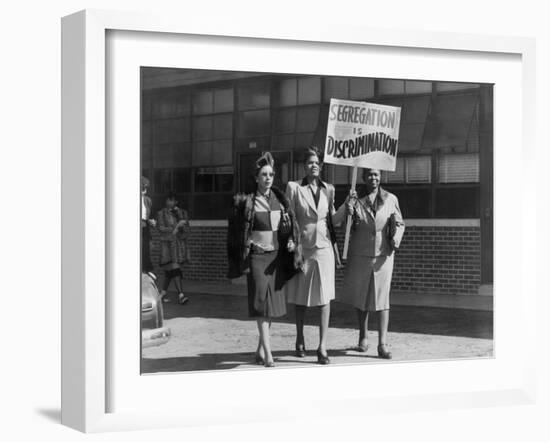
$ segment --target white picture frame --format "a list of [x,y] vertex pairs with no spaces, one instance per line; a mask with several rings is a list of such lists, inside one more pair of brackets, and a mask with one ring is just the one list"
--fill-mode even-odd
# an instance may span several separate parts
[[[107,373],[111,354],[107,337],[110,313],[107,298],[110,259],[107,245],[111,239],[108,220],[109,185],[106,124],[108,84],[106,77],[106,36],[109,31],[135,31],[179,35],[199,35],[261,40],[314,43],[346,46],[364,45],[382,48],[422,49],[467,52],[482,56],[488,53],[521,56],[522,89],[521,94],[521,156],[534,156],[535,49],[534,40],[527,38],[385,30],[334,25],[330,27],[308,26],[295,27],[292,23],[249,23],[248,28],[237,22],[211,23],[204,16],[183,22],[177,17],[140,13],[87,10],[63,18],[62,25],[62,343],[62,424],[86,432],[196,425],[207,425],[213,420],[219,423],[242,422],[294,418],[299,411],[298,404],[282,408],[277,403],[260,410],[244,396],[238,398],[222,398],[209,408],[197,406],[195,413],[164,412],[154,408],[135,411],[108,412],[108,395],[112,386]],[[479,387],[458,393],[432,391],[405,397],[396,392],[380,396],[376,404],[361,401],[361,394],[309,400],[312,412],[303,414],[304,418],[322,413],[326,402],[334,404],[333,413],[339,416],[415,408],[426,409],[497,405],[503,403],[533,403],[535,395],[535,359],[528,357],[535,352],[535,324],[526,325],[526,339],[521,353],[525,358],[514,370],[509,385],[485,389]],[[537,294],[534,279],[520,278],[521,302],[523,306],[535,303]],[[517,240],[523,272],[534,247],[533,242]],[[522,187],[519,191],[520,205],[535,207],[536,191]],[[263,375],[256,372],[253,376],[286,377],[282,371]],[[524,215],[523,231],[532,217],[532,211]],[[222,375],[204,373],[201,377],[212,375],[223,384]],[[501,117],[498,106],[495,112],[496,120]],[[250,375],[239,373],[240,381]],[[189,372],[186,376],[199,376]]]

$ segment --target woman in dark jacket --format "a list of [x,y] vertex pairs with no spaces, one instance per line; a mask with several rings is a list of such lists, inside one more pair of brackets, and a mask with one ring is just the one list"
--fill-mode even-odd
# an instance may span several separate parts
[[229,219],[228,242],[229,278],[236,278],[243,274],[247,275],[249,317],[256,317],[259,334],[259,339],[256,355],[256,363],[270,367],[274,366],[270,343],[270,328],[272,318],[286,315],[286,305],[285,294],[282,289],[286,282],[300,266],[300,246],[295,241],[299,236],[294,230],[297,226],[294,220],[294,215],[289,209],[289,203],[283,192],[273,187],[274,171],[274,162],[271,154],[265,153],[256,161],[255,176],[257,187],[255,192],[247,195],[239,194],[235,196],[231,215]]

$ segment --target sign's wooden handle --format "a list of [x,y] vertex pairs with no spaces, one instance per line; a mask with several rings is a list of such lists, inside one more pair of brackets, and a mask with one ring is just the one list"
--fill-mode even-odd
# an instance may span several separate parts
[[[345,237],[344,247],[342,259],[347,260],[348,249],[352,222],[352,216],[348,215],[347,219]],[[357,174],[357,166],[353,167],[352,175],[351,190],[356,190]]]

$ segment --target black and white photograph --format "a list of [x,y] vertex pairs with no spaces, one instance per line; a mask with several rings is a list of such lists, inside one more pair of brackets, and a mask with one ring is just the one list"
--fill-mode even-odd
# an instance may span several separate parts
[[318,365],[355,364],[493,358],[493,84],[420,80],[143,67],[141,73],[141,374],[191,371],[313,367]]

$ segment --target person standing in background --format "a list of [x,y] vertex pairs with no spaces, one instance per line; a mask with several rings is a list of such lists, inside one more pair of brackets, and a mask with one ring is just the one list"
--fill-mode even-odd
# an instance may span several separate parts
[[150,255],[151,243],[151,233],[150,228],[156,226],[156,221],[151,218],[152,200],[147,194],[149,184],[149,180],[143,176],[141,178],[141,266],[142,272],[149,273],[155,280],[156,278],[153,272],[153,266]]
[[178,303],[183,305],[190,300],[183,292],[183,276],[181,266],[189,261],[189,250],[187,244],[187,238],[189,234],[189,223],[187,211],[177,207],[176,195],[171,191],[166,197],[165,202],[165,207],[157,213],[157,224],[161,237],[160,241],[161,245],[160,266],[165,272],[161,295],[164,302],[168,302],[167,291],[172,280],[174,281],[178,294]]

